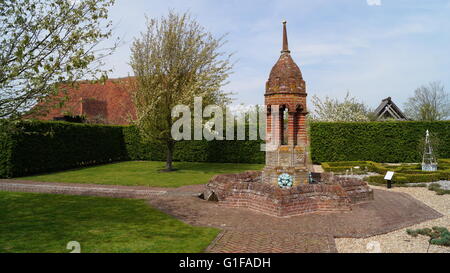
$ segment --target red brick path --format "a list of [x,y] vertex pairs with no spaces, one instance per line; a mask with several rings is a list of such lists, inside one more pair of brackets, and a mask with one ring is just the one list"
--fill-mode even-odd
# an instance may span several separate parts
[[334,238],[338,237],[357,238],[363,238],[390,232],[422,222],[442,217],[438,212],[406,194],[379,190],[374,191],[375,200],[354,205],[351,212],[335,213],[315,213],[286,218],[274,217],[246,209],[236,208],[228,208],[221,206],[217,203],[204,201],[194,197],[184,197],[168,195],[164,195],[148,200],[151,205],[192,225],[214,227],[225,230],[206,251],[213,252],[251,253],[256,252],[335,252]]
[[[60,194],[75,195],[98,196],[103,197],[126,198],[147,199],[151,197],[168,194],[176,196],[198,196],[198,187],[194,186],[188,186],[177,188],[162,188],[142,186],[128,186],[110,185],[88,184],[65,183],[43,182],[16,180],[4,179],[0,179],[0,191],[27,192],[43,193]],[[191,190],[192,187],[195,190]]]
[[316,253],[323,252],[330,253],[337,252],[334,243],[333,237],[328,235],[300,233],[280,232],[243,231],[231,230],[224,230],[208,248],[206,251],[214,253]]
[[88,185],[82,184],[60,183],[30,182],[32,181],[1,180],[0,181],[0,191],[27,192],[61,194],[76,195],[97,196],[123,198],[130,198],[147,199],[152,196],[166,194],[168,191],[154,190],[150,188],[142,187],[129,187],[131,188],[117,186],[103,185]]

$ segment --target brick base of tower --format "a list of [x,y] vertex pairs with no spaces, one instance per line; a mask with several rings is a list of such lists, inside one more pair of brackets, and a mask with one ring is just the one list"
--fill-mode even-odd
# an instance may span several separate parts
[[369,201],[374,198],[372,189],[362,180],[339,177],[327,173],[319,174],[318,180],[319,184],[304,184],[298,185],[289,189],[281,189],[280,187],[265,183],[261,183],[263,173],[254,171],[237,174],[223,174],[213,177],[206,186],[202,196],[205,199],[211,201],[217,201],[219,206],[231,208],[245,208],[260,212],[271,216],[282,217],[298,216],[306,213],[321,212],[333,212],[348,211],[352,209],[351,207],[354,203]]
[[293,185],[295,186],[309,183],[309,171],[306,164],[306,159],[307,155],[304,147],[298,146],[293,146],[283,145],[285,146],[280,146],[272,150],[266,151],[266,165],[262,172],[262,181],[266,183],[277,185],[279,176],[285,173],[290,175],[293,179]]

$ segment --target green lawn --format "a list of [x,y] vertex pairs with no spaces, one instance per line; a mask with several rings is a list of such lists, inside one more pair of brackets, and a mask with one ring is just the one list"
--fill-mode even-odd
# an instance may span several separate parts
[[97,253],[124,252],[178,253],[183,252],[202,252],[218,234],[219,230],[211,228],[193,227],[150,207],[144,200],[119,199],[95,197],[57,195],[26,193],[0,192],[0,252],[50,252],[65,253],[71,251],[66,249],[67,243],[71,241],[76,241],[80,243],[82,253],[93,252]]
[[165,167],[165,162],[128,161],[99,166],[61,172],[27,177],[17,178],[23,180],[28,180],[50,182],[85,183],[92,184],[103,184],[116,185],[139,186],[168,187],[178,187],[187,185],[202,184],[206,184],[215,174],[232,173],[236,173],[251,170],[261,170],[264,166],[260,164],[241,164],[207,163],[174,162],[174,166],[178,171],[168,173],[159,171]]

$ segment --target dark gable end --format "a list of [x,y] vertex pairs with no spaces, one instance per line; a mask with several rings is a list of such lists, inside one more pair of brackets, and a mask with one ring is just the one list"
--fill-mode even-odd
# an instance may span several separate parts
[[381,104],[378,106],[374,112],[379,120],[383,119],[390,118],[401,121],[402,120],[408,120],[408,119],[396,104],[393,102],[391,97],[382,100]]

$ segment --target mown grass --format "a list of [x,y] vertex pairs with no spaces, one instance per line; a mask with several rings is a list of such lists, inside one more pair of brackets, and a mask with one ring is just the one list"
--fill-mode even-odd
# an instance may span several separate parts
[[165,162],[159,162],[130,161],[123,162],[60,172],[19,178],[17,179],[50,182],[57,182],[76,183],[99,184],[135,186],[172,187],[178,187],[187,185],[206,184],[215,174],[236,173],[251,170],[261,170],[264,166],[260,164],[240,164],[218,163],[203,163],[181,162],[175,162],[174,167],[178,171],[170,172],[160,172],[165,166]]
[[0,252],[42,252],[65,253],[71,251],[65,248],[70,241],[76,241],[80,243],[82,253],[146,252],[153,253],[171,253],[202,252],[218,234],[219,230],[211,228],[194,227],[184,223],[151,207],[142,200],[104,198],[100,197],[72,196],[26,193],[0,192]]

